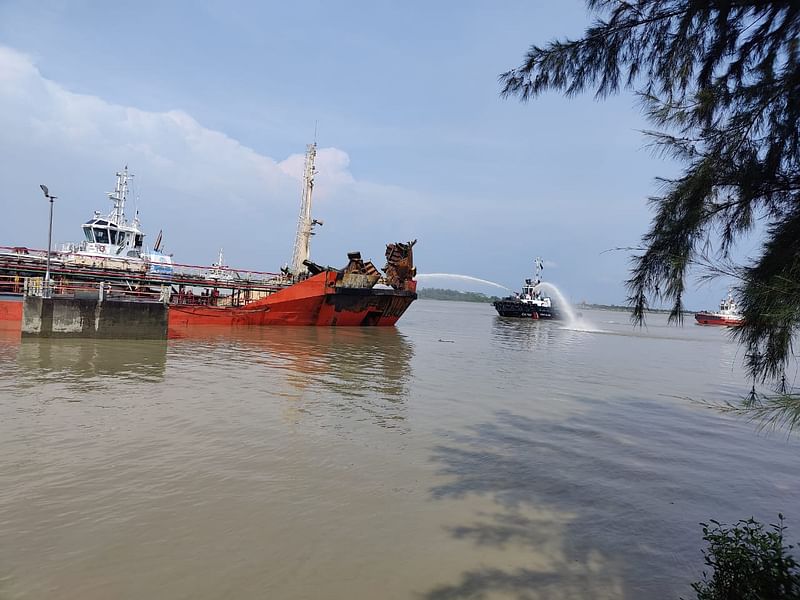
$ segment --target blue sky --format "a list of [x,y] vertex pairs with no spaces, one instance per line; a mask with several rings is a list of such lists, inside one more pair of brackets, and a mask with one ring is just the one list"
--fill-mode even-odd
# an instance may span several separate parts
[[[319,161],[314,214],[326,223],[313,240],[312,259],[325,264],[344,265],[347,251],[358,249],[382,267],[385,242],[418,238],[416,259],[420,273],[463,273],[516,288],[540,255],[552,265],[544,274],[572,299],[617,304],[624,300],[628,255],[609,248],[636,245],[651,218],[646,200],[657,191],[654,176],[676,174],[677,167],[651,155],[639,130],[647,128],[632,94],[597,103],[590,95],[570,100],[554,94],[528,104],[498,98],[497,74],[516,65],[529,45],[580,33],[588,20],[583,1],[305,3],[5,1],[0,6],[0,200],[0,245],[46,246],[47,213],[37,185],[46,182],[58,196],[54,240],[79,240],[79,226],[96,208],[107,212],[115,171],[127,163],[136,175],[137,204],[151,242],[161,227],[177,263],[210,264],[221,246],[230,265],[275,271],[290,258],[300,194],[301,157],[318,121]],[[728,284],[722,281],[694,290],[686,300],[693,309],[715,305]]]

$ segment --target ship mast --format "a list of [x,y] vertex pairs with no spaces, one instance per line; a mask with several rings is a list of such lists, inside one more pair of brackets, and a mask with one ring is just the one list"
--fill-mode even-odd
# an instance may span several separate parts
[[311,218],[312,198],[315,172],[314,163],[316,152],[316,142],[307,146],[303,179],[303,187],[300,211],[290,270],[292,275],[296,277],[307,271],[304,262],[310,258],[310,238],[313,234],[313,226],[323,223]]
[[116,173],[117,181],[114,192],[108,193],[109,198],[113,201],[113,210],[111,216],[115,223],[120,225],[125,224],[124,208],[127,197],[128,187],[128,178],[134,176],[128,173],[128,168],[126,164],[124,171]]

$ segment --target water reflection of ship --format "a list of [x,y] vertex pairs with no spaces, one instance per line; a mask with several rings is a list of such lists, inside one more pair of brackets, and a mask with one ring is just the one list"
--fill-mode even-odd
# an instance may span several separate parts
[[47,379],[56,376],[64,383],[85,383],[89,378],[108,377],[116,380],[128,378],[140,381],[157,381],[163,379],[165,373],[167,342],[162,340],[150,341],[78,339],[23,339],[18,346],[17,362],[23,377],[29,376],[38,379]]
[[515,319],[505,319],[498,316],[493,319],[492,334],[493,345],[508,349],[542,350],[552,345],[556,337],[556,333],[560,326],[558,322],[552,321],[525,320]]
[[256,369],[258,364],[268,369],[280,370],[280,380],[289,384],[281,395],[289,399],[291,419],[306,414],[332,414],[369,420],[379,425],[393,428],[402,427],[406,417],[406,402],[411,375],[411,362],[414,352],[413,345],[404,334],[394,328],[316,328],[298,327],[230,329],[224,328],[193,331],[170,343],[179,344],[202,344],[206,350],[217,344],[224,345],[248,360]]

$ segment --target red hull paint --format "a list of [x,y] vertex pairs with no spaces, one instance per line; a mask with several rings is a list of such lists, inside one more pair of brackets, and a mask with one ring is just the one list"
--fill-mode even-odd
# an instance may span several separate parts
[[415,298],[415,282],[411,282],[410,289],[406,291],[382,290],[336,287],[337,272],[323,272],[262,299],[239,308],[192,305],[174,305],[169,308],[169,335],[180,335],[180,330],[188,327],[212,325],[245,326],[389,326],[394,325]]
[[7,330],[21,330],[23,302],[21,297],[12,297],[10,298],[0,298],[0,329]]
[[718,315],[711,313],[696,313],[695,318],[698,324],[705,325],[730,326],[738,326],[743,324],[743,321],[741,317],[731,317]]

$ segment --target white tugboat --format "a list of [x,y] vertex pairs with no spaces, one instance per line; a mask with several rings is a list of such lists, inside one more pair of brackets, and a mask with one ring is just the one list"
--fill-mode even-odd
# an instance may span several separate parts
[[85,239],[78,243],[69,243],[62,246],[60,256],[65,265],[91,266],[102,269],[115,269],[146,271],[152,274],[169,275],[173,272],[172,257],[161,252],[162,236],[160,232],[155,245],[151,252],[144,245],[145,235],[142,231],[137,211],[132,221],[128,221],[124,212],[129,190],[129,180],[133,177],[126,166],[122,171],[116,173],[117,180],[115,190],[107,195],[113,204],[112,212],[104,216],[98,211],[82,227]]
[[541,283],[541,273],[543,269],[543,261],[538,256],[535,260],[535,270],[534,277],[526,279],[521,292],[494,302],[493,305],[500,316],[533,319],[560,319],[561,317],[556,307],[553,306],[552,299],[548,296],[543,295],[536,287]]
[[211,265],[211,268],[208,273],[209,279],[227,281],[234,280],[234,272],[225,262],[223,248],[220,248],[218,255],[217,261]]

